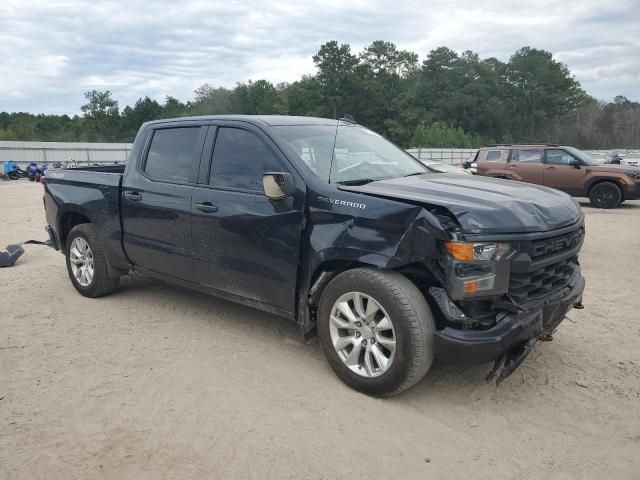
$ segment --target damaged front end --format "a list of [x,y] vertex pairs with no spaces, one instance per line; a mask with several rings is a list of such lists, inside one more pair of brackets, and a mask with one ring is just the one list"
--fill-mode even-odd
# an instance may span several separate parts
[[496,378],[498,383],[512,373],[531,351],[537,340],[550,340],[554,331],[572,307],[581,308],[585,282],[581,274],[578,257],[584,233],[583,221],[570,227],[543,234],[530,234],[518,239],[511,238],[494,241],[444,242],[438,260],[427,266],[438,277],[442,286],[433,286],[428,289],[428,294],[442,327],[436,330],[434,344],[436,358],[453,363],[475,363],[496,362],[487,380]]

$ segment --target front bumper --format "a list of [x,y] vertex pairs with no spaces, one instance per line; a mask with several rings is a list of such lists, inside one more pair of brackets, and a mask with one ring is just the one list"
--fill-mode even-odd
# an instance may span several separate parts
[[626,188],[624,188],[623,194],[623,198],[626,200],[636,200],[640,199],[640,184],[636,183],[634,185],[630,186],[626,186]]
[[450,363],[485,363],[501,358],[518,345],[526,341],[552,332],[561,322],[568,311],[576,304],[581,303],[585,282],[579,271],[572,282],[564,288],[523,312],[516,314],[504,312],[498,315],[496,325],[486,330],[464,330],[448,327],[435,332],[434,344],[435,358]]

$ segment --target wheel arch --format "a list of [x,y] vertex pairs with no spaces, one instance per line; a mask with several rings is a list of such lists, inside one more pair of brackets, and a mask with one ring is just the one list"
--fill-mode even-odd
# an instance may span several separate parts
[[617,183],[618,177],[595,177],[590,180],[587,186],[586,191],[586,195],[589,196],[593,188],[598,185],[604,183],[609,183],[615,185],[621,193],[623,201],[624,199],[624,189]]
[[[434,277],[424,265],[418,265],[419,262],[399,265],[391,267],[388,260],[368,261],[345,257],[347,258],[335,258],[321,262],[310,273],[307,286],[300,289],[299,305],[297,319],[305,337],[310,337],[314,333],[316,322],[316,309],[324,291],[328,285],[335,277],[344,272],[352,269],[365,267],[398,272],[404,276],[417,287],[424,296],[428,303],[432,303],[428,292],[429,286],[441,286],[440,282]],[[380,257],[376,255],[372,259]]]
[[58,235],[61,249],[64,251],[66,245],[66,241],[71,230],[78,225],[88,223],[94,223],[83,209],[77,208],[70,208],[60,213],[58,224]]

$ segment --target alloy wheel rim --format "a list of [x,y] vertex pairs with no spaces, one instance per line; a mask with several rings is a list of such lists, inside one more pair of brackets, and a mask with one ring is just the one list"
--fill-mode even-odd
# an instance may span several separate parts
[[364,377],[377,377],[388,371],[393,362],[396,349],[396,337],[392,321],[379,302],[369,295],[359,292],[350,292],[341,296],[334,304],[331,311],[329,327],[332,344],[339,358],[353,372]]
[[95,271],[93,254],[89,245],[82,237],[77,237],[72,241],[69,253],[69,259],[72,273],[77,283],[83,287],[87,287],[92,283]]

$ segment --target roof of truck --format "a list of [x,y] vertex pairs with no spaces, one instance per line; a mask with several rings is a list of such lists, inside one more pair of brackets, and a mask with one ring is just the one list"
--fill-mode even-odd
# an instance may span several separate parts
[[151,124],[167,123],[181,121],[210,120],[223,120],[242,121],[250,123],[272,126],[289,125],[322,125],[335,125],[338,120],[316,117],[294,116],[280,115],[209,115],[205,116],[194,116],[157,120],[146,123]]

